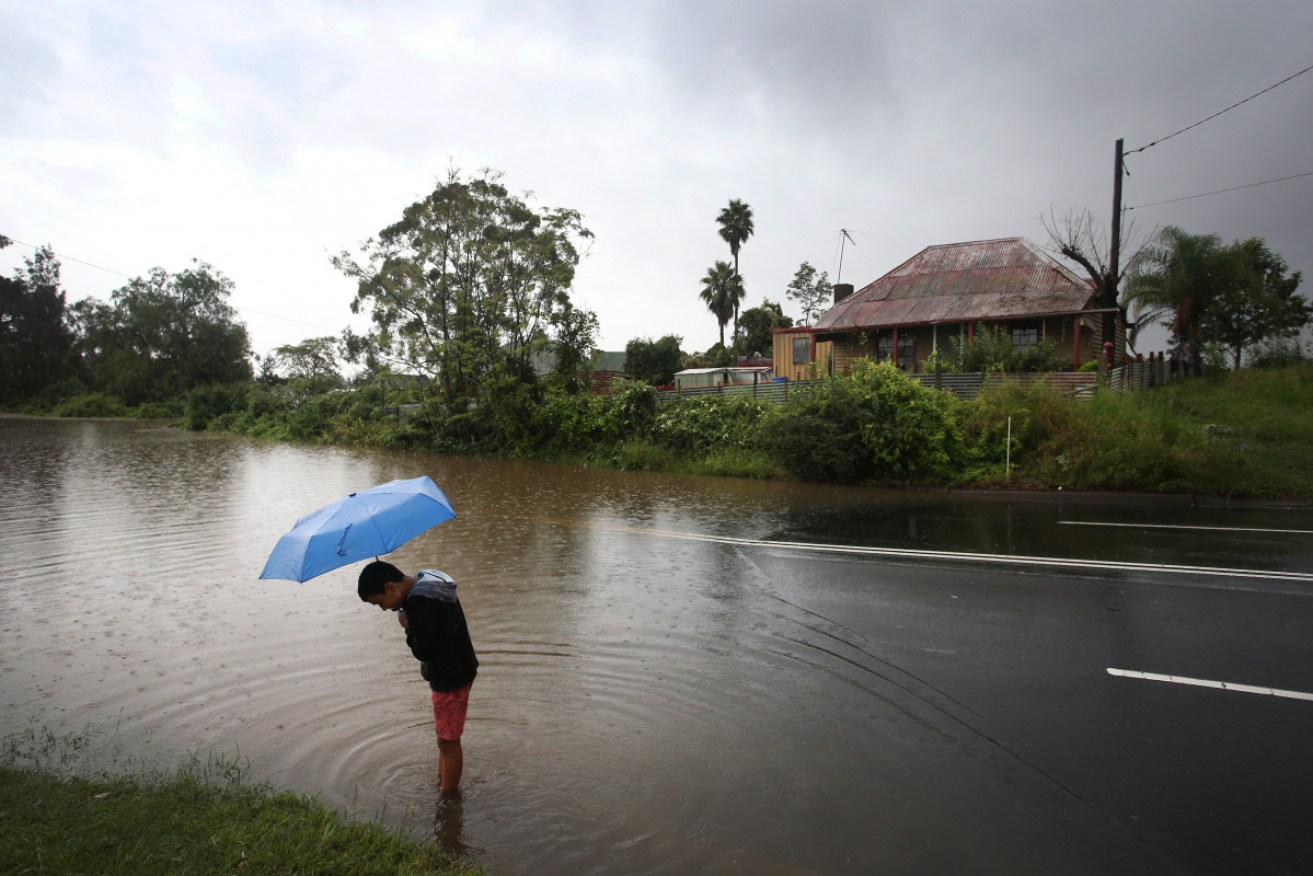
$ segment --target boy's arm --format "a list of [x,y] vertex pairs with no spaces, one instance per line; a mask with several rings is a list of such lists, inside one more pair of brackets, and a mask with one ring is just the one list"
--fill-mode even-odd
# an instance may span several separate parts
[[435,660],[440,654],[438,637],[439,625],[435,618],[431,616],[420,607],[411,605],[415,610],[408,615],[403,612],[407,643],[416,659],[425,662]]

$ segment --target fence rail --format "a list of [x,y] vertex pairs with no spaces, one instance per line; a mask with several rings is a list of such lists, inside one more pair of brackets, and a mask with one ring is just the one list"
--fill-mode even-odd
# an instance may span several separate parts
[[[1021,374],[987,373],[922,373],[907,375],[925,386],[950,392],[965,400],[974,399],[984,387],[995,388],[1009,383],[1027,387],[1040,383],[1053,392],[1077,398],[1089,399],[1098,391],[1120,393],[1160,385],[1181,376],[1180,372],[1159,356],[1144,360],[1136,360],[1108,371],[1105,380],[1096,372],[1050,372]],[[825,381],[790,381],[657,391],[658,403],[671,404],[681,399],[711,395],[724,397],[749,398],[776,403],[786,401],[791,393],[803,392]]]

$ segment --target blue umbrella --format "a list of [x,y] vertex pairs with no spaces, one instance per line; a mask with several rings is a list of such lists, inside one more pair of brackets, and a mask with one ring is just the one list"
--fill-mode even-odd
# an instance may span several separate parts
[[280,538],[260,575],[260,579],[282,579],[303,582],[336,568],[390,552],[426,530],[457,516],[445,494],[428,476],[405,480],[397,480],[351,494],[299,519],[291,530]]

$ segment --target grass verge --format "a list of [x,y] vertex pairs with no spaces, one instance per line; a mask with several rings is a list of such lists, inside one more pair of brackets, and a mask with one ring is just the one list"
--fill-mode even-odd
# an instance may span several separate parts
[[230,874],[236,872],[288,874],[477,874],[482,869],[451,857],[440,846],[416,842],[377,823],[357,823],[307,797],[241,785],[239,769],[220,760],[206,764],[196,763],[163,777],[68,777],[33,768],[0,763],[0,872],[11,874]]

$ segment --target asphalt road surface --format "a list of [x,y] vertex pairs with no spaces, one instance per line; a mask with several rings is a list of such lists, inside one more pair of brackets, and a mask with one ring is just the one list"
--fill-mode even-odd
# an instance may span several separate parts
[[[943,731],[970,735],[1020,764],[1027,780],[1049,784],[1084,814],[1072,831],[1114,828],[1144,851],[1147,873],[1160,867],[1207,873],[1313,873],[1313,526],[1307,512],[1242,520],[1194,515],[1188,525],[1149,524],[1093,514],[1041,512],[1010,543],[1041,547],[1025,554],[944,552],[887,532],[854,546],[850,538],[752,545],[754,561],[773,582],[824,580],[825,584],[781,588],[780,599],[832,626],[834,652],[924,703]],[[1010,788],[998,787],[997,806],[1016,806]],[[1018,850],[1015,872],[1027,872],[1025,850]],[[1081,535],[1043,538],[1036,530]]]

